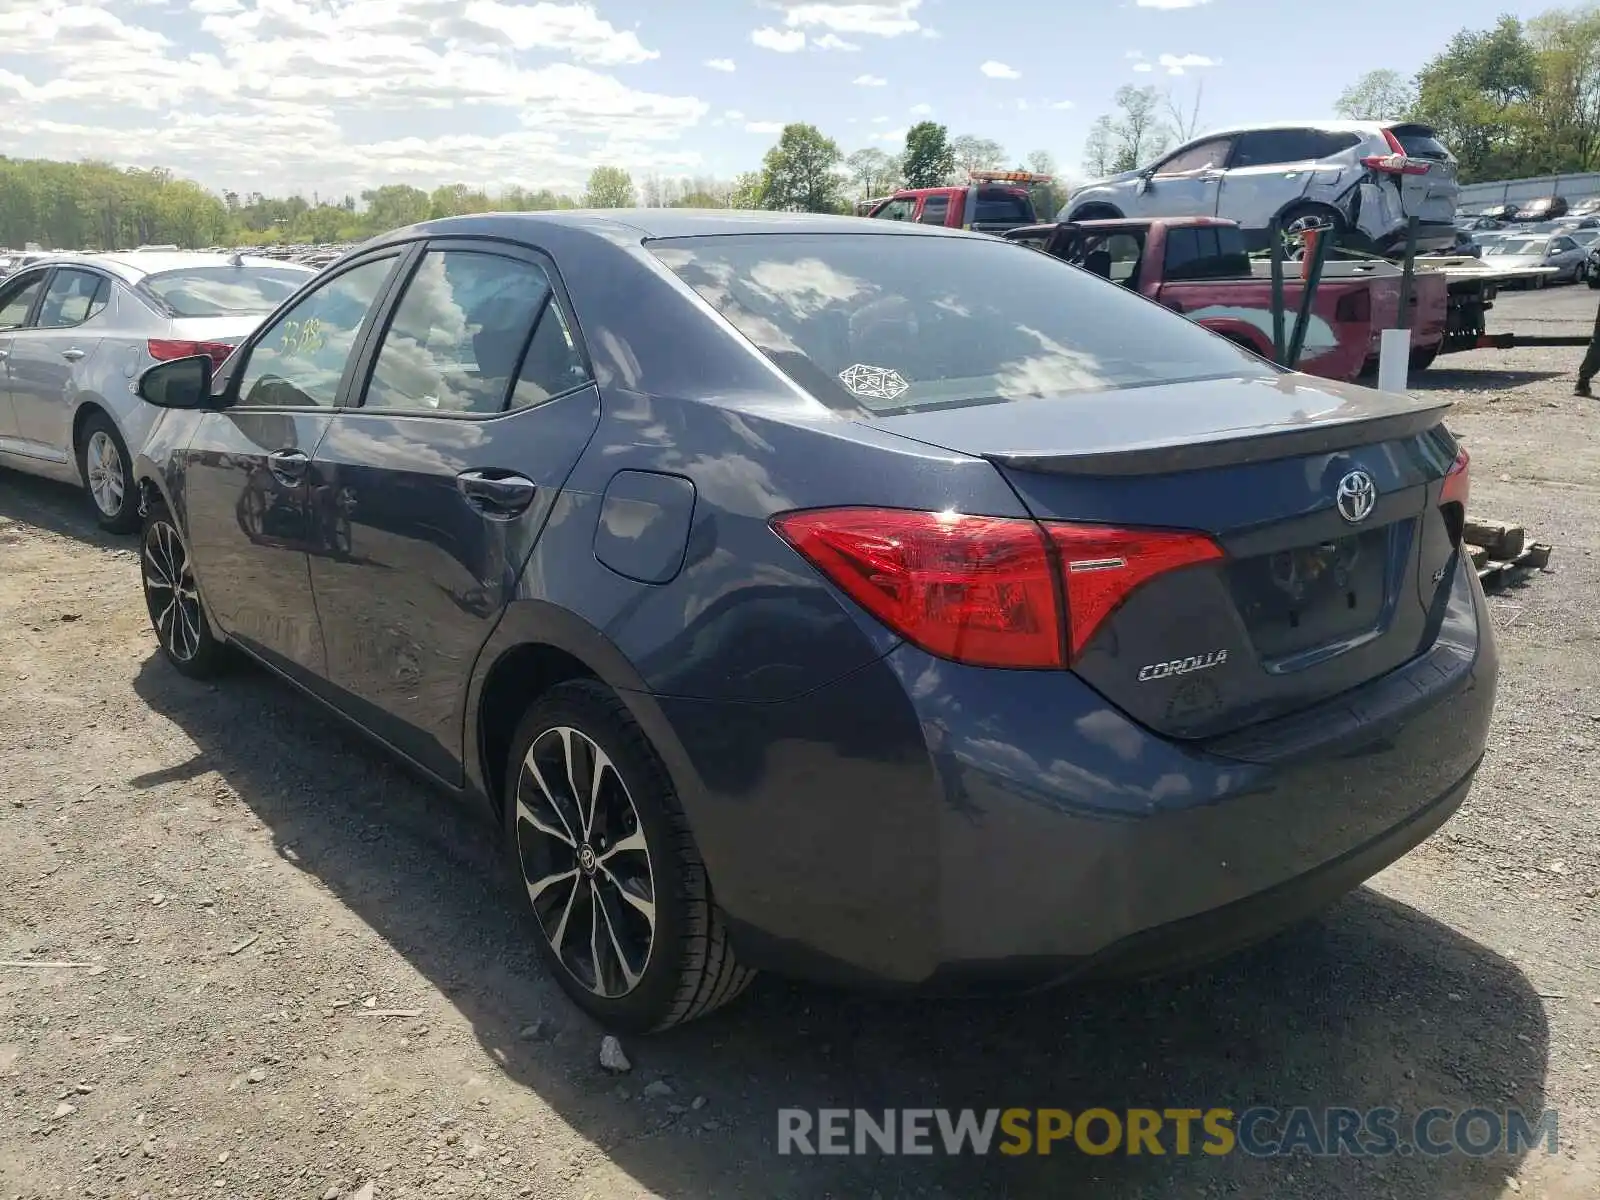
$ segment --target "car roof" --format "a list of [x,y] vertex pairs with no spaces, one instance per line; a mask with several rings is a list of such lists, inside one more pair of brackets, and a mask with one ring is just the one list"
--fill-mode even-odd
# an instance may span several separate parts
[[556,229],[612,241],[642,242],[650,239],[741,234],[859,234],[873,236],[953,236],[983,239],[985,235],[905,222],[886,222],[855,216],[773,212],[760,210],[651,209],[555,210],[533,212],[489,213],[443,218],[400,229],[375,239],[372,245],[424,236],[474,236],[514,238],[533,236],[539,231]]
[[[152,274],[187,268],[226,267],[234,265],[234,255],[183,251],[115,251],[82,253],[56,252],[28,265],[35,268],[43,266],[98,266],[128,283],[135,283]],[[240,256],[239,265],[258,267],[295,268],[301,265],[258,256]],[[315,272],[310,268],[302,268],[308,276]]]
[[1377,135],[1385,128],[1393,128],[1416,123],[1405,121],[1369,121],[1334,118],[1319,118],[1296,121],[1279,121],[1245,124],[1214,129],[1190,139],[1190,143],[1201,141],[1214,137],[1236,135],[1245,133],[1293,129],[1314,129],[1327,132],[1345,132]]

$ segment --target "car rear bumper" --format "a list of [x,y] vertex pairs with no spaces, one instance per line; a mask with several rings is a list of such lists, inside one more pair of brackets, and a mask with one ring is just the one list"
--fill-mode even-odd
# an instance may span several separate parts
[[1462,802],[1482,754],[1494,698],[1498,662],[1476,579],[1462,568],[1434,648],[1398,671],[1318,708],[1204,744],[1171,742],[1132,722],[1071,673],[966,669],[902,645],[884,659],[798,701],[756,706],[661,700],[698,778],[680,781],[686,808],[741,953],[753,964],[836,982],[965,991],[1046,984],[1080,974],[1141,972],[1205,958],[1261,936],[1358,885],[1430,834]]
[[[1418,221],[1416,247],[1418,252],[1453,248],[1455,243],[1455,227],[1452,221]],[[1408,234],[1406,223],[1402,222],[1374,240],[1377,252],[1387,256],[1398,257],[1403,255],[1406,249]]]

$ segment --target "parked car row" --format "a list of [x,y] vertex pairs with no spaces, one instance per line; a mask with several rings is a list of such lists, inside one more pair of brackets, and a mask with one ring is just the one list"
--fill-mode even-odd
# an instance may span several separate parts
[[[1107,279],[980,232],[840,217],[650,210],[623,214],[500,214],[437,220],[373,240],[322,272],[246,260],[54,264],[5,286],[7,381],[45,428],[19,466],[55,462],[89,378],[160,413],[133,447],[143,598],[165,660],[182,675],[208,677],[241,652],[324,704],[498,823],[540,954],[576,1004],[614,1029],[655,1030],[706,1014],[740,994],[758,968],[835,981],[946,991],[1158,970],[1228,951],[1317,910],[1429,837],[1463,802],[1483,753],[1498,673],[1492,625],[1462,541],[1470,468],[1436,398],[1391,395],[1287,372]],[[132,311],[147,324],[91,340]],[[264,319],[255,306],[298,284]]]

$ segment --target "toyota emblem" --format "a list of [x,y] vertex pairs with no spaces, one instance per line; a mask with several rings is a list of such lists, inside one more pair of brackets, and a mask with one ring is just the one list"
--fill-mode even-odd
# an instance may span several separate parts
[[1340,479],[1336,491],[1336,506],[1342,518],[1352,524],[1361,522],[1369,516],[1375,506],[1377,495],[1375,484],[1368,473],[1358,469],[1349,472]]

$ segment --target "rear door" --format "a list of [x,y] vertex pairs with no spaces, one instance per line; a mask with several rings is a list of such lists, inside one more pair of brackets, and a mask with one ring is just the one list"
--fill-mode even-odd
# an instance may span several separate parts
[[71,430],[74,395],[78,381],[92,373],[105,331],[102,317],[111,296],[112,282],[107,276],[90,269],[56,267],[52,272],[30,326],[17,331],[10,348],[11,393],[17,424],[17,436],[31,454],[57,462],[69,462],[73,452]]
[[1425,174],[1404,174],[1399,177],[1403,211],[1406,216],[1416,216],[1420,221],[1450,223],[1456,216],[1460,188],[1456,160],[1438,139],[1432,127],[1412,122],[1388,127],[1388,132],[1399,144],[1407,158],[1428,162],[1429,168]]
[[[1329,152],[1329,138],[1311,128],[1253,130],[1239,135],[1222,182],[1217,215],[1237,222],[1246,229],[1258,230],[1266,228],[1273,217],[1302,197],[1315,175],[1317,161]],[[1351,134],[1348,145],[1353,145],[1359,140]]]
[[925,194],[921,198],[916,217],[916,222],[938,226],[947,226],[950,217],[951,195],[947,192]]
[[351,404],[338,412],[316,452],[311,475],[315,524],[324,531],[310,561],[311,576],[328,649],[328,673],[337,703],[413,760],[452,783],[461,779],[462,712],[471,667],[507,603],[563,483],[599,423],[599,400],[559,278],[548,258],[499,243],[441,240],[430,243],[387,308],[383,327],[363,358]]
[[11,396],[11,359],[16,334],[27,326],[43,290],[48,270],[20,272],[0,283],[0,449],[16,452],[21,449],[15,408]]

